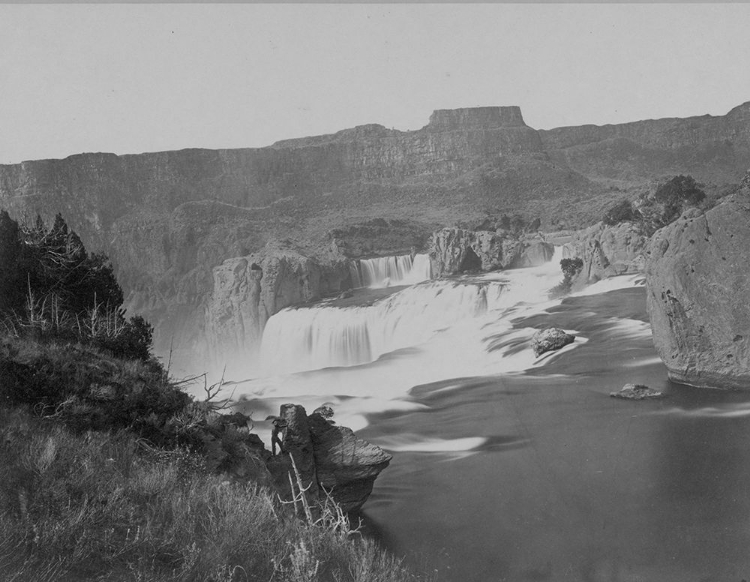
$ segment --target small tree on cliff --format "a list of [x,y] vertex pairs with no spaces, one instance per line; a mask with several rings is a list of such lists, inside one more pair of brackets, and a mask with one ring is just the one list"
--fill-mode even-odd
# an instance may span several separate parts
[[24,296],[19,268],[19,261],[22,250],[19,225],[12,219],[4,209],[0,214],[0,312],[10,312],[23,305]]
[[550,298],[556,298],[566,295],[571,291],[573,280],[582,270],[583,266],[583,260],[579,258],[569,259],[571,258],[561,259],[560,265],[564,276],[561,282],[550,290]]
[[122,307],[124,299],[122,290],[115,277],[112,265],[104,254],[88,254],[78,235],[70,229],[61,215],[57,215],[51,228],[47,228],[40,216],[31,224],[20,225],[4,211],[0,213],[0,311],[9,327],[20,333],[24,331],[33,332],[38,338],[75,339],[105,349],[120,357],[149,360],[153,329],[140,315],[126,321]]
[[659,187],[654,194],[654,200],[663,206],[661,219],[664,224],[668,224],[679,216],[687,207],[693,206],[697,206],[705,199],[705,193],[691,176],[678,175]]
[[21,271],[30,290],[38,297],[49,297],[55,295],[62,309],[79,316],[85,315],[92,310],[118,310],[124,301],[122,290],[114,275],[113,269],[106,255],[96,253],[89,255],[77,234],[69,229],[64,219],[58,213],[51,228],[48,230],[39,216],[32,226],[22,226],[23,244],[23,252],[21,258]]
[[608,209],[603,216],[602,221],[606,226],[611,226],[628,221],[636,221],[641,219],[641,215],[639,211],[634,208],[632,202],[627,199],[623,199]]

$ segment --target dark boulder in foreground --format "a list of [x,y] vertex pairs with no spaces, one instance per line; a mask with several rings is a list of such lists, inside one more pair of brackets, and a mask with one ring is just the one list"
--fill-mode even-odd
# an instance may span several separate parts
[[382,470],[387,467],[392,457],[379,447],[356,437],[351,429],[330,424],[320,413],[312,413],[308,419],[313,445],[317,480],[320,487],[329,493],[344,511],[356,510],[364,504],[372,491],[375,480]]
[[646,269],[648,307],[656,350],[668,369],[669,378],[677,382],[696,386],[729,389],[750,388],[750,260],[747,253],[750,246],[750,184],[745,184],[741,191],[701,216],[694,209],[655,234],[650,245],[650,255]]
[[345,512],[355,511],[361,508],[371,493],[376,478],[388,465],[392,457],[377,446],[356,437],[351,429],[332,424],[325,414],[317,411],[308,416],[301,405],[283,404],[279,415],[288,422],[282,442],[284,453],[271,458],[268,465],[277,487],[290,497],[289,474],[293,477],[298,491],[292,460],[293,458],[310,506],[315,505],[317,501],[325,503],[329,495]]
[[563,330],[559,328],[548,328],[546,329],[537,331],[532,338],[532,349],[537,357],[547,352],[557,350],[571,343],[575,340],[575,336],[567,333]]
[[649,388],[648,386],[628,383],[624,385],[622,389],[618,391],[610,393],[610,396],[616,398],[632,400],[640,400],[658,398],[663,397],[662,393],[654,389]]

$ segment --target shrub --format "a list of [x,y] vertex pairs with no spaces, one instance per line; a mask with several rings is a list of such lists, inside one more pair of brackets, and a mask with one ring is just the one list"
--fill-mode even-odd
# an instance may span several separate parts
[[658,186],[653,194],[643,193],[636,202],[641,216],[641,224],[646,235],[650,236],[657,230],[669,224],[679,217],[688,207],[699,206],[705,209],[709,207],[715,200],[707,198],[705,193],[691,176],[678,175]]
[[612,226],[623,222],[632,221],[638,221],[641,217],[640,213],[635,209],[631,201],[627,199],[623,199],[606,211],[602,219],[603,223],[608,226]]
[[572,259],[569,258],[561,260],[560,265],[564,275],[564,280],[571,282],[574,277],[582,270],[583,266],[583,260],[580,258],[574,258]]
[[687,207],[699,205],[705,197],[705,192],[699,188],[695,180],[690,176],[677,175],[657,188],[653,199],[658,203],[662,205],[661,222],[665,225],[676,219]]
[[160,441],[166,440],[160,432],[170,418],[184,409],[191,401],[190,397],[169,381],[159,365],[153,362],[130,361],[109,357],[90,346],[74,344],[41,343],[31,339],[5,338],[0,345],[0,399],[8,404],[30,406],[45,416],[55,416],[77,431],[131,428],[144,437]]
[[558,298],[568,294],[572,287],[573,280],[581,271],[583,267],[583,260],[579,258],[568,259],[561,259],[560,265],[564,276],[562,281],[551,289],[549,293],[550,298]]
[[39,216],[33,224],[19,225],[4,211],[0,213],[0,311],[7,329],[18,335],[26,334],[44,341],[75,341],[92,344],[117,356],[132,359],[149,360],[153,329],[140,315],[127,321],[121,308],[124,299],[122,290],[115,277],[112,265],[104,254],[88,254],[77,234],[69,228],[60,214],[56,216],[53,226],[49,230]]

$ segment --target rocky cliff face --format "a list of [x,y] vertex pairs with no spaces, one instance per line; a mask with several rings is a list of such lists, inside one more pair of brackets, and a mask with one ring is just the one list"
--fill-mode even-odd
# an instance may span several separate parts
[[433,276],[437,277],[465,272],[487,271],[540,265],[551,259],[555,248],[538,237],[526,237],[518,238],[502,233],[490,231],[474,231],[457,228],[445,228],[433,233],[429,247],[429,252]]
[[[314,512],[320,504],[325,505],[328,495],[346,512],[356,511],[360,509],[371,493],[377,476],[388,466],[392,457],[379,447],[356,437],[351,429],[331,424],[325,417],[315,411],[309,416],[301,405],[285,404],[280,406],[280,416],[286,423],[282,443],[284,452],[266,462],[278,489],[291,499],[292,493],[289,483],[289,475],[299,475],[301,487],[306,489],[305,497]],[[299,488],[295,487],[295,493],[299,495]]]
[[738,177],[744,172],[750,150],[750,101],[733,109],[725,116],[703,116],[684,119],[677,118],[641,121],[616,125],[565,127],[539,132],[545,149],[553,159],[593,179],[631,180],[648,176],[671,175],[690,173],[702,182],[726,182],[726,175]]
[[205,327],[210,359],[215,370],[227,365],[229,373],[248,372],[244,368],[259,348],[263,330],[269,317],[287,306],[316,300],[326,295],[348,289],[352,286],[348,261],[333,254],[325,263],[304,256],[294,251],[270,245],[258,253],[244,257],[229,259],[213,269],[214,285],[206,306]]
[[657,232],[650,243],[650,256],[646,265],[648,307],[656,349],[668,369],[669,377],[674,381],[702,387],[750,389],[750,309],[747,299],[750,295],[750,276],[747,253],[750,243],[750,187],[702,215],[695,210],[688,211],[680,219]]
[[[637,188],[652,179],[681,172],[717,187],[739,180],[749,155],[750,104],[744,104],[725,116],[646,121],[630,124],[537,131],[526,125],[518,107],[494,107],[436,111],[424,129],[402,132],[371,124],[330,135],[283,141],[266,148],[209,151],[198,149],[135,155],[81,154],[61,160],[33,161],[0,166],[0,205],[15,218],[40,214],[49,221],[60,211],[90,250],[109,253],[126,294],[126,307],[154,322],[156,352],[166,357],[172,348],[175,371],[195,353],[206,350],[206,302],[214,287],[213,268],[226,260],[258,252],[270,241],[279,240],[303,254],[323,261],[336,234],[378,218],[413,225],[416,239],[438,226],[485,217],[489,213],[522,213],[528,218],[541,217],[546,226],[555,221],[590,223],[613,198],[612,188]],[[351,257],[377,255],[396,247],[414,246],[414,237],[392,228],[374,236],[342,236],[342,251]],[[501,243],[501,256],[494,252],[498,243],[483,239],[471,244],[491,247],[480,261],[505,267],[514,251]]]
[[605,226],[600,222],[590,228],[572,233],[571,240],[564,245],[564,258],[582,258],[583,268],[579,274],[572,282],[572,290],[579,290],[588,285],[609,277],[618,275],[644,272],[648,239],[634,223],[626,222],[611,226]]

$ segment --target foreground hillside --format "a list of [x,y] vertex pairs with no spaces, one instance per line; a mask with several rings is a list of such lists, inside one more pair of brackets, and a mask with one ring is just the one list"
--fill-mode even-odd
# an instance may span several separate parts
[[[0,576],[6,582],[150,581],[269,582],[355,581],[360,582],[404,582],[417,579],[392,558],[356,532],[334,507],[314,524],[300,520],[290,506],[282,504],[272,489],[211,470],[211,458],[183,447],[165,449],[152,446],[132,428],[154,423],[154,414],[131,406],[132,425],[115,432],[85,430],[86,423],[106,415],[111,404],[104,398],[85,415],[60,406],[58,413],[41,416],[21,406],[9,406],[5,382],[0,390],[0,460],[7,476],[0,481]],[[141,380],[134,364],[89,351],[115,383],[129,381],[132,396]],[[58,347],[56,358],[46,360],[45,372],[60,381],[85,383],[86,379],[73,377],[66,348]],[[2,337],[3,352],[0,356],[0,377],[7,381],[9,354],[14,348],[13,340]],[[49,348],[28,343],[21,349],[37,351],[36,361],[44,361]],[[147,390],[164,391],[163,387],[147,385]]]
[[[151,326],[139,316],[126,320],[121,309],[123,295],[106,256],[89,253],[59,214],[50,228],[40,218],[33,224],[19,224],[0,211],[0,461],[6,473],[0,483],[0,578],[5,581],[139,580],[144,581],[395,581],[415,579],[400,564],[357,535],[343,512],[358,510],[368,497],[377,474],[387,466],[391,456],[355,437],[352,431],[320,421],[329,441],[345,435],[353,448],[366,451],[378,464],[354,475],[329,455],[324,442],[303,451],[299,446],[303,408],[288,404],[299,416],[287,422],[279,440],[280,453],[266,450],[248,414],[226,414],[222,384],[208,385],[204,377],[178,381],[151,354]],[[182,389],[203,379],[205,398],[196,401]],[[350,461],[361,467],[361,456],[351,454]],[[325,460],[327,472],[324,480],[318,468]]]
[[[433,230],[458,222],[479,223],[489,215],[519,214],[529,221],[538,217],[544,230],[583,226],[596,222],[613,201],[625,196],[632,198],[653,187],[653,181],[689,172],[712,194],[739,180],[750,159],[750,102],[722,116],[641,121],[623,125],[569,127],[540,132],[526,125],[517,106],[435,111],[424,129],[403,132],[369,124],[330,135],[282,141],[266,148],[231,150],[191,150],[120,156],[102,153],[80,154],[61,160],[47,160],[0,166],[0,205],[15,218],[63,214],[89,248],[109,254],[126,295],[126,307],[154,323],[157,353],[166,356],[171,347],[176,362],[187,361],[196,350],[206,350],[204,310],[214,284],[212,270],[226,259],[254,254],[270,242],[281,243],[306,256],[328,259],[402,253],[424,244]],[[372,220],[383,221],[373,229]]]

